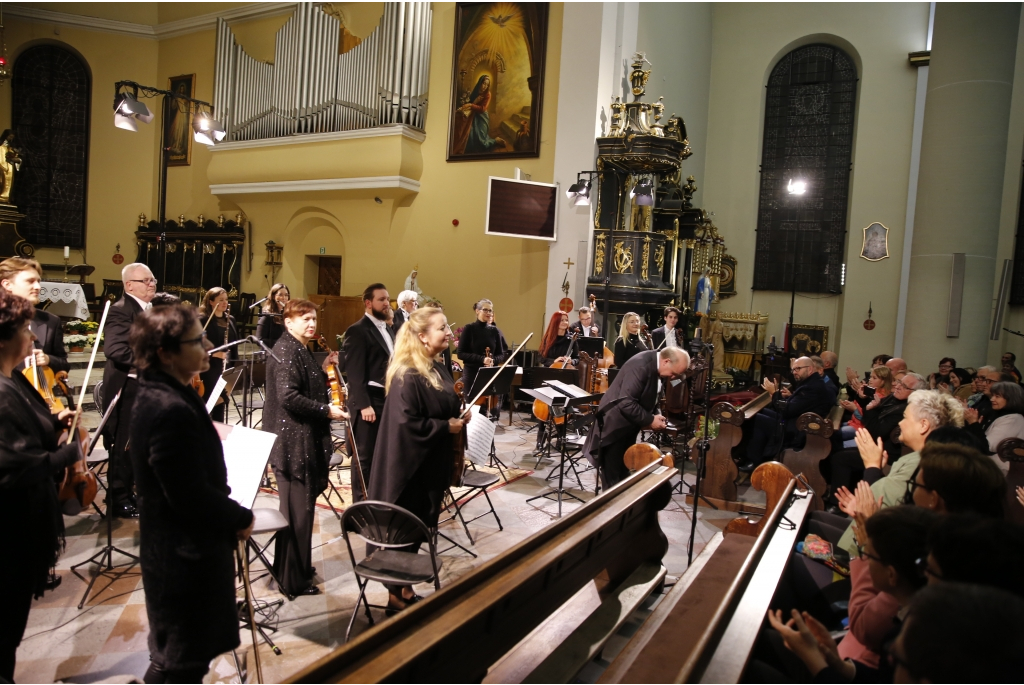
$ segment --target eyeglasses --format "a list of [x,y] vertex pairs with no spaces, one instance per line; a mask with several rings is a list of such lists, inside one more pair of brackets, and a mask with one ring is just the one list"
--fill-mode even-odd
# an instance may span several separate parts
[[132,283],[130,282],[136,282],[143,283],[147,285],[155,285],[159,282],[154,278],[147,278],[145,279],[130,279],[126,282]]
[[189,344],[200,343],[207,338],[207,332],[203,331],[199,337],[191,339],[184,339],[180,341],[180,344]]
[[480,311],[484,313],[493,313],[493,311],[492,309],[482,308],[478,311]]
[[928,557],[924,556],[915,560],[915,566],[918,572],[921,577],[930,576],[938,580],[943,580],[943,575],[930,568],[928,564]]
[[812,368],[812,366],[805,365],[803,366],[796,366],[792,367],[793,372],[794,371],[799,370]]
[[858,555],[861,559],[868,559],[873,560],[879,563],[884,564],[885,562],[879,557],[871,554],[867,552],[864,546],[858,543],[856,546],[856,550]]
[[915,477],[908,482],[907,488],[908,496],[912,497],[914,492],[919,488],[923,489],[929,492],[933,492],[934,490],[921,483],[918,483]]
[[991,384],[995,382],[997,382],[987,378],[981,377],[979,377],[975,379],[977,383],[987,384]]

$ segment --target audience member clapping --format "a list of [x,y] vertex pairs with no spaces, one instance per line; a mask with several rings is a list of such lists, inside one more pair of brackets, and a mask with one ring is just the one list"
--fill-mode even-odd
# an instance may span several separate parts
[[908,489],[909,503],[941,513],[974,513],[997,519],[1003,519],[1007,484],[1005,478],[993,461],[971,448],[954,444],[928,444],[922,449],[920,464]]
[[938,367],[939,371],[929,375],[928,380],[930,389],[936,389],[943,384],[948,385],[950,381],[950,375],[956,366],[956,362],[954,358],[946,357],[940,360]]
[[853,401],[845,401],[841,403],[845,410],[852,412],[852,417],[842,428],[842,436],[845,448],[851,448],[855,447],[853,440],[856,430],[865,426],[864,417],[866,412],[877,407],[882,400],[891,394],[893,385],[893,374],[886,366],[880,366],[872,369],[868,383],[872,393],[861,392],[860,397]]
[[983,431],[988,445],[988,451],[994,454],[1001,441],[1008,438],[1024,438],[1024,389],[1017,382],[1002,382],[992,383],[989,392],[990,409],[982,416],[974,409],[966,409],[965,420],[974,431]]

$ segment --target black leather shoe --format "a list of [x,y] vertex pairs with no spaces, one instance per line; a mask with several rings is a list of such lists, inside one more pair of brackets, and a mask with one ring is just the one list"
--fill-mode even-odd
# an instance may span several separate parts
[[138,518],[139,513],[136,507],[130,504],[125,504],[119,505],[115,504],[111,510],[114,516],[118,518]]
[[745,462],[737,465],[737,468],[740,472],[749,473],[756,469],[757,465],[750,462]]
[[44,586],[46,590],[53,590],[57,588],[62,582],[62,577],[53,570],[51,570],[46,581],[45,580]]
[[317,595],[321,593],[321,591],[317,585],[311,585],[306,588],[298,593],[296,594],[299,596],[304,596],[306,595],[313,596]]

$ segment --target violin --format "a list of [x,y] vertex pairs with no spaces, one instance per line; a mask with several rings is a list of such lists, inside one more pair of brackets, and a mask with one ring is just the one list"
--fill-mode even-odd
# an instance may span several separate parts
[[[464,424],[462,430],[458,433],[453,435],[452,468],[450,483],[451,487],[461,487],[463,483],[465,471],[465,450],[468,440],[468,436],[466,428]],[[454,390],[461,399],[460,412],[459,416],[461,417],[465,414],[466,406],[466,401],[464,396],[465,384],[461,377],[454,385]]]
[[64,512],[74,515],[94,502],[98,489],[98,483],[95,475],[88,467],[86,459],[89,449],[89,439],[87,430],[79,425],[75,431],[77,440],[80,450],[81,457],[65,470],[65,474],[58,495],[58,499]]
[[[331,405],[347,412],[347,386],[336,364],[331,363],[327,366],[326,370],[328,390]],[[346,445],[351,458],[351,470],[357,473],[364,500],[369,499],[367,487],[356,447],[351,421],[349,418],[346,422]],[[331,351],[324,336],[320,335],[317,339],[317,344],[325,351]]]
[[[62,401],[54,395],[53,388],[59,385],[57,378],[49,366],[38,367],[34,353],[26,359],[26,367],[22,372],[45,401],[53,414],[58,414],[66,408]],[[61,372],[66,380],[66,372]]]

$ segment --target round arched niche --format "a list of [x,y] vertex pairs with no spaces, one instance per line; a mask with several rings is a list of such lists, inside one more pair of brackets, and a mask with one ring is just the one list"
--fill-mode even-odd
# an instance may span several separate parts
[[340,258],[342,271],[345,267],[345,257],[346,251],[342,223],[336,216],[323,210],[313,208],[297,212],[289,223],[284,236],[284,269],[291,272],[292,282],[302,283],[303,297],[317,293],[320,257]]

